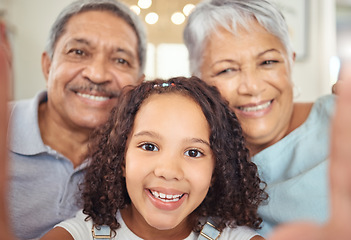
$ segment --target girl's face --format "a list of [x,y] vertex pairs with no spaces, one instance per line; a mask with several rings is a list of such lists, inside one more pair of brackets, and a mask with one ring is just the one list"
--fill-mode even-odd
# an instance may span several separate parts
[[142,237],[151,232],[162,230],[169,230],[165,232],[179,232],[188,236],[193,226],[187,222],[188,217],[201,203],[208,192],[215,163],[209,143],[210,131],[208,123],[199,105],[190,98],[182,95],[172,94],[153,95],[144,102],[136,116],[134,125],[128,141],[125,161],[125,174],[127,190],[132,202],[131,206],[121,213],[124,220],[130,229]]

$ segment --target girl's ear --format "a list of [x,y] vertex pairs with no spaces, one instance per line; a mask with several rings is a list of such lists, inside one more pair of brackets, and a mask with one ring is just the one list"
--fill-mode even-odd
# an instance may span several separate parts
[[211,180],[210,187],[212,187],[213,186],[215,182],[215,177],[213,173]]
[[123,163],[122,166],[122,170],[123,174],[122,174],[124,178],[126,177],[125,172],[125,163]]

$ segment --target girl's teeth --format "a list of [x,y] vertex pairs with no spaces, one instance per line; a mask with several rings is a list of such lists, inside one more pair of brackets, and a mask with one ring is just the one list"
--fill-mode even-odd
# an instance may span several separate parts
[[161,201],[168,202],[174,202],[179,200],[183,195],[179,194],[173,195],[166,194],[155,191],[150,190],[152,191],[150,191],[154,197],[160,199]]
[[82,96],[80,97],[86,98],[91,100],[100,101],[104,101],[109,100],[109,97],[97,96],[87,94],[81,93],[78,92],[77,95]]
[[250,112],[257,111],[265,109],[271,105],[271,101],[268,102],[264,104],[250,107],[237,107],[241,110],[245,112]]

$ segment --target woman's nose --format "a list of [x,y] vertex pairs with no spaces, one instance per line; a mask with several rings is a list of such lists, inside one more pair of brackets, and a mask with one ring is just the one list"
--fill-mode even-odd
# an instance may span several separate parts
[[247,95],[256,96],[263,92],[265,88],[264,82],[259,75],[255,70],[247,70],[240,73],[240,81],[238,89],[238,93],[243,95]]

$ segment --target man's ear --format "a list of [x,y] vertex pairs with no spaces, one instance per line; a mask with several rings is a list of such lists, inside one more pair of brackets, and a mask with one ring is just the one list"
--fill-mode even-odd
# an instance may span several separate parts
[[292,58],[294,63],[296,60],[296,52],[293,52],[293,57]]
[[51,65],[52,62],[50,57],[47,52],[43,52],[42,54],[41,63],[42,67],[42,71],[44,75],[46,81],[47,83],[49,75],[50,71]]

